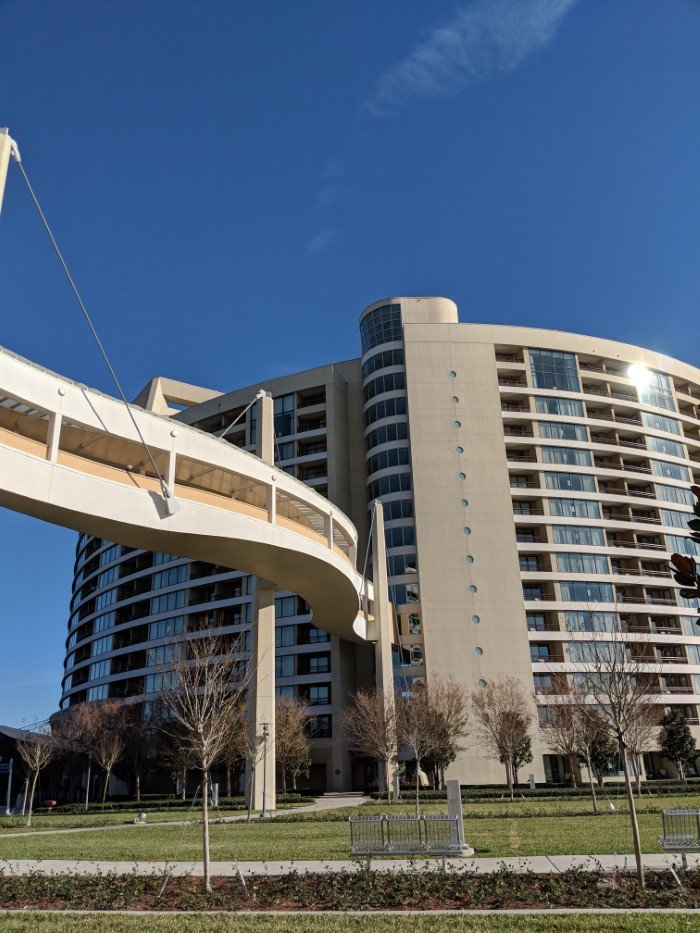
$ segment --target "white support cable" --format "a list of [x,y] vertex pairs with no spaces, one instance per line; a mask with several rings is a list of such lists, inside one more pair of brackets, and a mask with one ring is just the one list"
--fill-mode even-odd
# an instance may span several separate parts
[[145,440],[128,401],[102,342],[97,332],[83,300],[72,277],[52,231],[30,182],[19,153],[17,146],[13,143],[12,155],[20,170],[31,198],[47,233],[70,287],[73,292],[95,341],[133,424],[142,445],[146,452],[160,484],[163,497],[169,514],[173,514],[179,507],[172,491],[159,471],[152,453]]
[[214,434],[222,440],[226,435],[246,414],[255,403],[258,400],[266,396],[265,390],[260,389],[253,399],[233,421],[224,429],[219,433]]

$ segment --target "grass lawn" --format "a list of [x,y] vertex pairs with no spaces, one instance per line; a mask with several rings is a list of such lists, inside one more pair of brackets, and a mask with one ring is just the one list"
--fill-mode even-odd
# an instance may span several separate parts
[[[599,816],[557,816],[524,818],[508,817],[467,820],[465,824],[466,837],[478,856],[498,857],[549,854],[612,854],[633,851],[628,815],[606,813]],[[89,833],[63,833],[0,839],[0,859],[67,859],[185,861],[201,859],[200,828],[196,826],[146,826]],[[213,860],[260,860],[347,859],[349,847],[349,829],[346,823],[322,822],[270,823],[215,825],[211,826],[211,851]],[[659,814],[641,814],[639,819],[644,852],[658,852],[657,836],[662,828]]]
[[[26,827],[26,817],[16,816],[8,817],[0,816],[0,839],[4,833],[31,832],[37,830],[82,828],[112,826],[132,824],[139,812],[147,812],[149,823],[168,822],[180,822],[184,820],[195,820],[200,817],[201,809],[199,805],[194,808],[166,809],[159,810],[145,805],[141,809],[125,810],[109,810],[89,812],[41,814],[33,817],[31,827]],[[242,810],[210,810],[211,819],[227,817],[246,817],[246,812]],[[308,806],[307,802],[284,804],[282,809],[287,810]]]
[[494,933],[509,931],[516,933],[553,933],[558,930],[567,933],[605,933],[622,930],[642,933],[679,933],[698,929],[698,920],[690,915],[636,914],[544,916],[535,914],[520,917],[504,916],[370,916],[344,915],[332,916],[284,915],[274,916],[188,915],[143,917],[92,914],[80,915],[49,915],[28,912],[18,915],[0,913],[0,928],[6,933],[45,933],[138,933],[252,933],[403,933],[407,928],[413,933],[433,933],[437,930],[446,933]]

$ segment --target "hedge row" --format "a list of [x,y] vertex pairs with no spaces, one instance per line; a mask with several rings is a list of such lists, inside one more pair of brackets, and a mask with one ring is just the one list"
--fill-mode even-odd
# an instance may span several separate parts
[[[566,786],[547,786],[543,785],[532,789],[528,786],[516,788],[514,792],[516,798],[545,799],[552,798],[564,799],[590,796],[590,788],[587,784],[576,787]],[[693,779],[685,783],[680,780],[644,782],[643,792],[650,792],[655,795],[669,795],[700,794],[700,779]],[[486,785],[477,787],[461,787],[462,800],[492,799],[509,796],[508,788],[503,785]],[[420,800],[444,800],[447,796],[445,791],[435,790],[420,790]],[[622,782],[604,783],[603,793],[624,794],[625,788]],[[401,796],[405,799],[415,798],[415,789],[402,789]],[[374,792],[370,795],[373,800],[386,799],[386,795]],[[600,790],[597,785],[595,790]]]

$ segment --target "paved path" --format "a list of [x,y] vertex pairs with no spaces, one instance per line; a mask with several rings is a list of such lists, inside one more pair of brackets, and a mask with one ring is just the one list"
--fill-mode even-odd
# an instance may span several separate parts
[[[10,838],[33,836],[52,835],[63,833],[76,833],[97,832],[106,830],[142,828],[146,826],[181,826],[199,822],[199,815],[193,812],[192,818],[177,820],[158,820],[158,811],[144,823],[127,822],[80,827],[58,827],[54,829],[42,829],[13,832],[0,832],[0,840]],[[359,794],[326,794],[316,799],[315,803],[292,808],[282,808],[275,811],[275,815],[319,812],[361,805],[367,799]],[[210,821],[224,823],[248,821],[247,811],[231,816],[218,818],[216,809],[210,809]],[[258,823],[259,814],[255,813],[252,818]]]
[[[181,862],[38,860],[0,860],[0,872],[10,875],[44,874],[83,875],[104,874],[127,875],[133,874],[162,876],[169,872],[174,876],[202,876],[203,870],[202,863],[197,861]],[[553,874],[576,868],[589,871],[604,870],[634,871],[634,855],[603,855],[593,856],[566,855],[513,858],[480,858],[446,859],[448,870],[478,874],[494,873],[504,867],[523,873]],[[365,863],[357,861],[269,861],[211,862],[211,875],[221,877],[244,875],[283,875],[292,872],[303,874],[335,874],[343,872],[357,872],[365,869]],[[374,871],[395,872],[410,868],[420,871],[434,870],[442,865],[441,859],[374,859],[371,864]],[[644,866],[650,870],[668,870],[670,866],[679,861],[678,857],[668,854],[649,854],[644,856]],[[700,866],[700,855],[688,854],[689,867]]]

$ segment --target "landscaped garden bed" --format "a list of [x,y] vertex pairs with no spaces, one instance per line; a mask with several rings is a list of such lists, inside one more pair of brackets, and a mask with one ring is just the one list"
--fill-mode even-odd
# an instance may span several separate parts
[[696,908],[700,903],[700,870],[694,869],[682,874],[682,889],[670,872],[648,873],[646,890],[640,890],[633,876],[578,870],[546,876],[505,870],[485,876],[450,871],[379,873],[362,871],[319,875],[250,876],[245,885],[237,878],[214,878],[212,895],[204,894],[197,878],[170,878],[161,897],[162,877],[97,875],[89,877],[29,875],[20,877],[0,876],[0,909],[163,910],[379,910],[605,908]]

